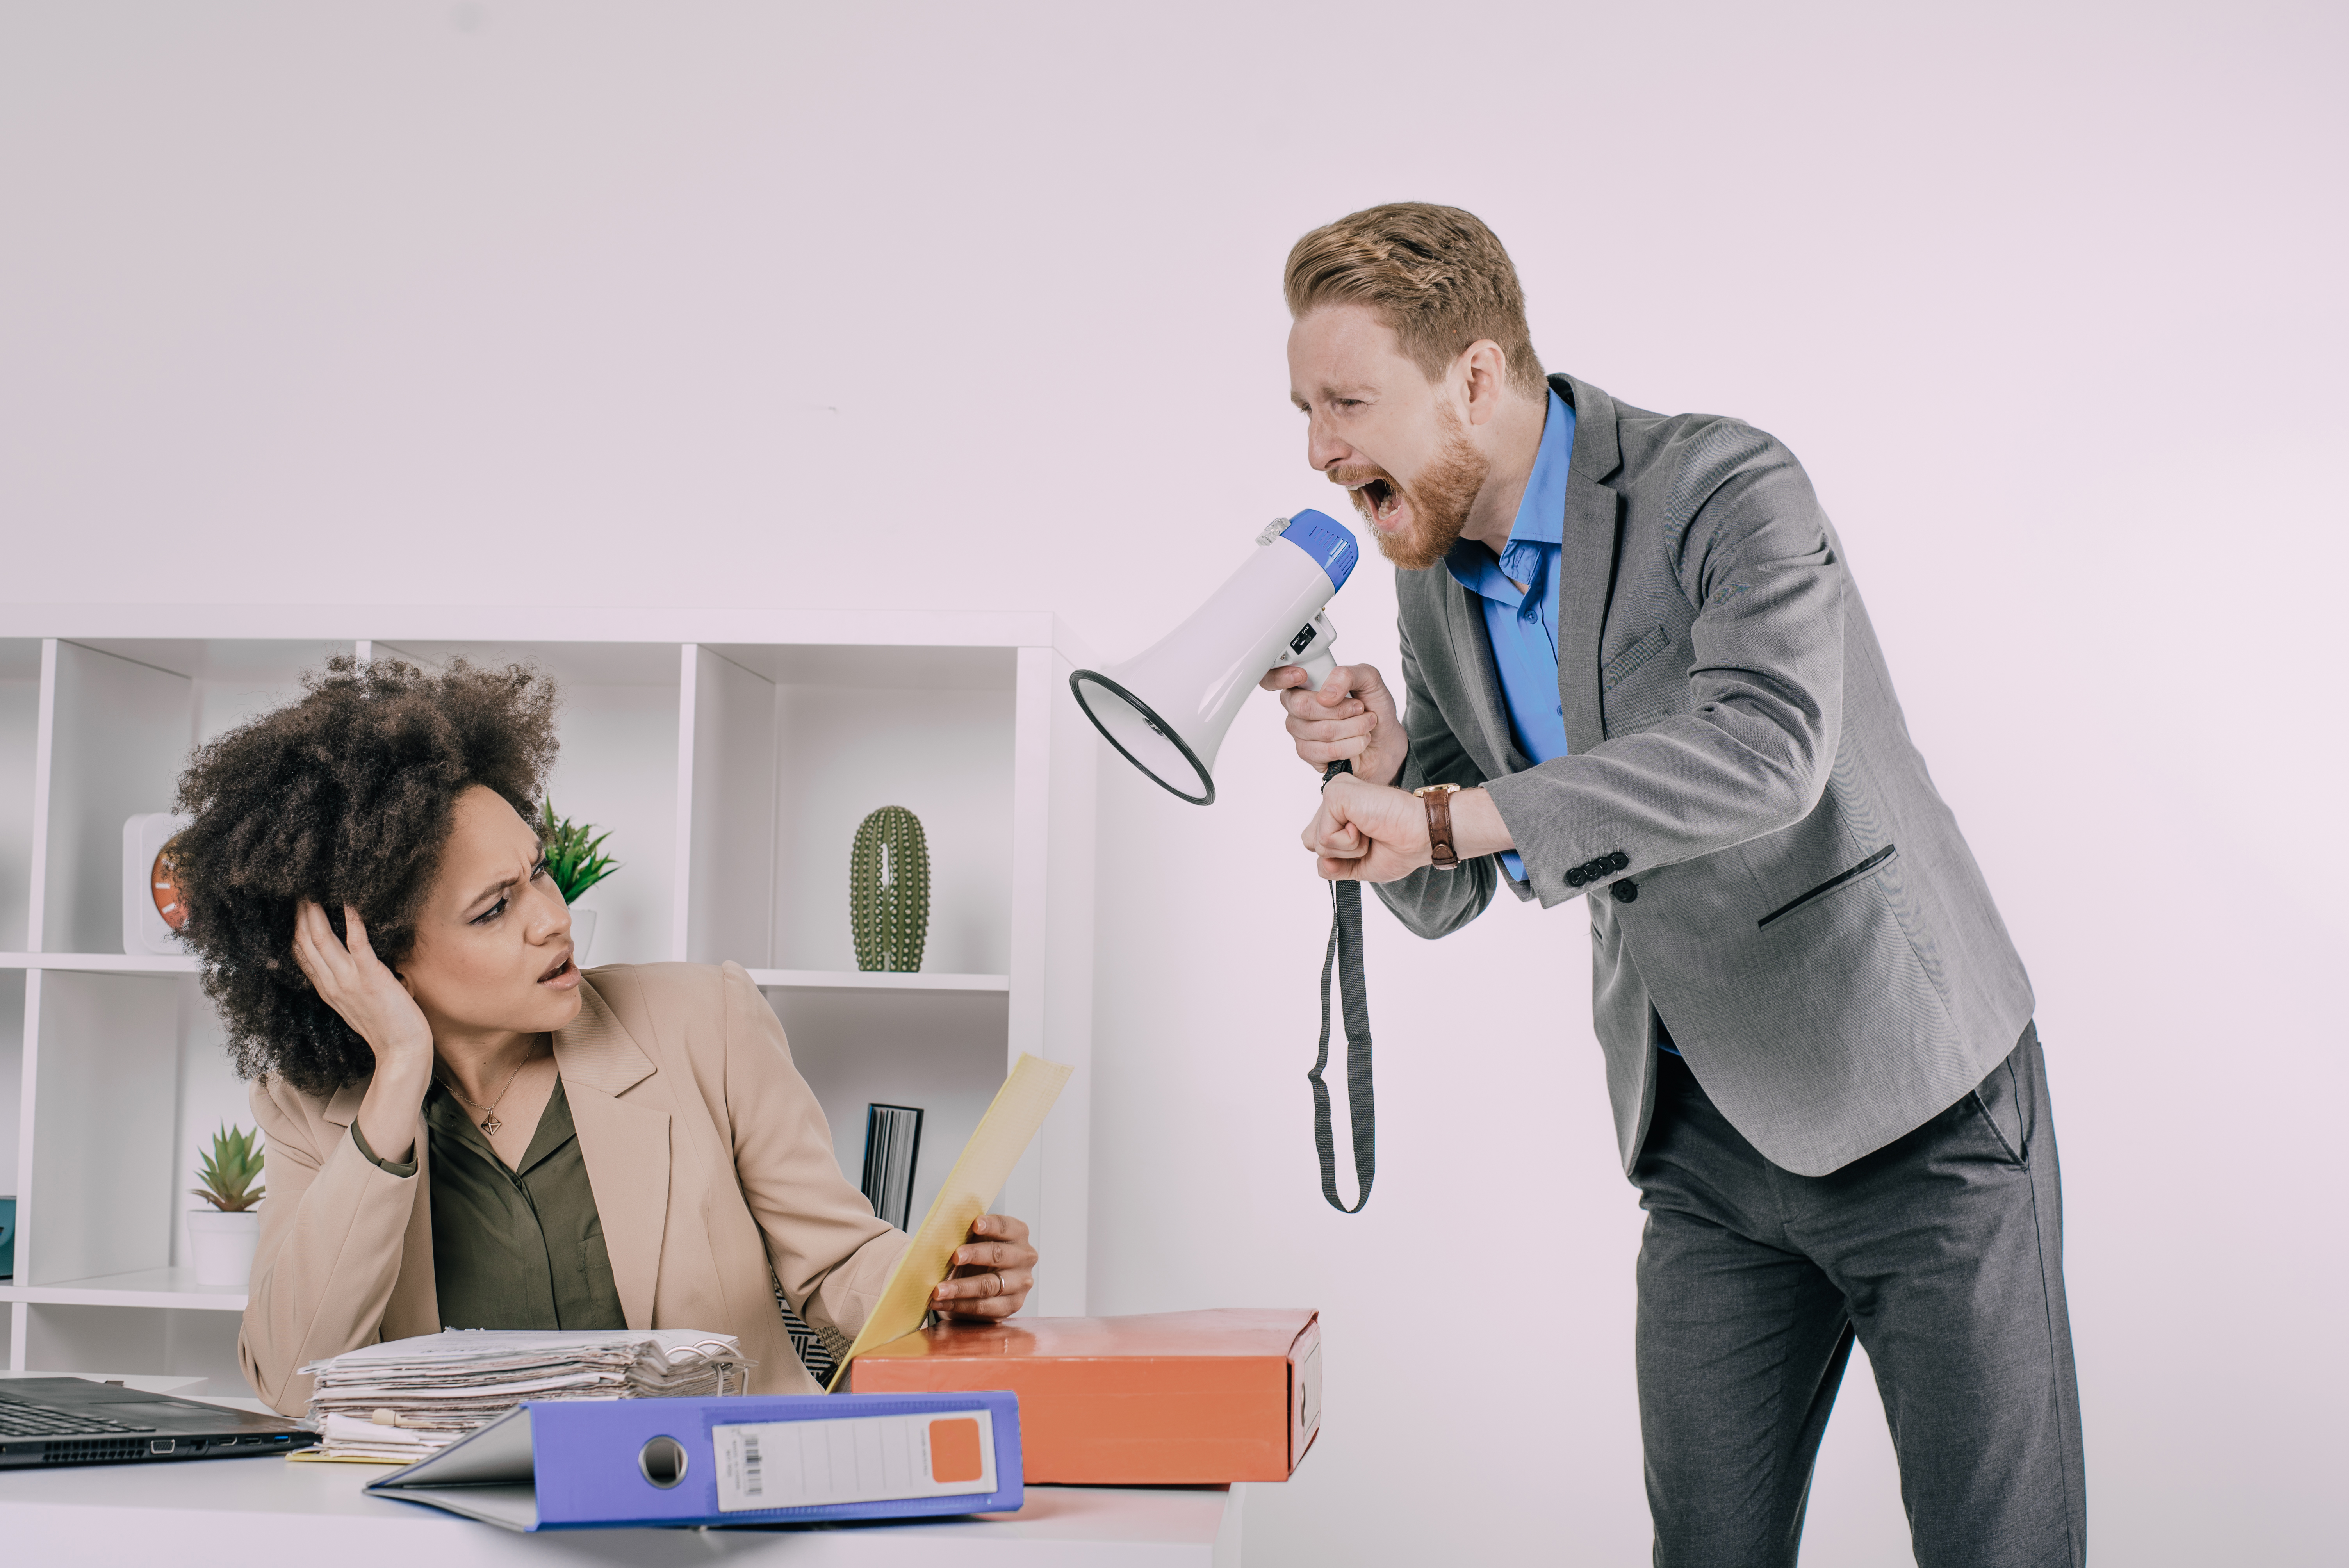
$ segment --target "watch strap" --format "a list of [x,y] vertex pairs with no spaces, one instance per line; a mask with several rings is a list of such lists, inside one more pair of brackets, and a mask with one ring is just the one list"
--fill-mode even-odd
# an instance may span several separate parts
[[1444,786],[1428,789],[1421,792],[1427,811],[1432,864],[1440,869],[1457,869],[1461,863],[1454,841],[1451,815],[1451,799],[1458,792],[1456,787]]

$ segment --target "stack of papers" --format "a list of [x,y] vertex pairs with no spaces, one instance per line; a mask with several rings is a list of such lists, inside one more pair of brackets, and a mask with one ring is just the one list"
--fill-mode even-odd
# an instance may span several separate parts
[[455,1330],[366,1346],[305,1366],[316,1381],[307,1414],[325,1433],[319,1457],[407,1463],[424,1457],[530,1400],[723,1396],[745,1392],[750,1367],[734,1336],[678,1330],[588,1332],[474,1330]]

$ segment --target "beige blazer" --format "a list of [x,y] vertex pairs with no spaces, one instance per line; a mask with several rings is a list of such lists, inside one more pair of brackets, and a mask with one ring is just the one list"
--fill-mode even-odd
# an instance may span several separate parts
[[[769,1267],[810,1326],[854,1338],[908,1238],[883,1222],[839,1171],[824,1113],[793,1065],[780,1021],[743,970],[731,965],[605,965],[583,976],[581,1015],[554,1037],[554,1048],[603,1228],[615,1283],[629,1327],[695,1328],[733,1334],[755,1361],[753,1393],[819,1393],[793,1351],[769,1284]],[[304,1365],[370,1343],[440,1332],[433,1263],[427,1130],[419,1116],[414,1176],[395,1177],[364,1157],[348,1131],[368,1086],[363,1079],[322,1100],[266,1077],[252,1087],[252,1106],[267,1140],[268,1195],[240,1340],[242,1366],[263,1398],[287,1415],[305,1409],[312,1387]]]

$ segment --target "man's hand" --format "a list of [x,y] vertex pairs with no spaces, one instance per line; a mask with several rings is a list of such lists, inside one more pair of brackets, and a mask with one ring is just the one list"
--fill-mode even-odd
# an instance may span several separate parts
[[1404,790],[1363,781],[1359,775],[1340,775],[1331,779],[1322,792],[1320,807],[1302,835],[1304,846],[1317,855],[1317,872],[1326,880],[1394,881],[1429,864],[1431,852],[1424,801]]
[[1376,785],[1391,784],[1402,770],[1408,744],[1393,698],[1375,666],[1338,665],[1319,689],[1312,687],[1302,666],[1288,665],[1270,670],[1259,682],[1261,688],[1278,692],[1288,716],[1286,727],[1301,759],[1322,770],[1333,760],[1349,760],[1355,776]]
[[1032,1288],[1039,1253],[1029,1242],[1029,1227],[1011,1216],[987,1214],[972,1222],[969,1242],[955,1251],[953,1274],[933,1290],[930,1305],[951,1317],[985,1320],[1003,1319],[1019,1311]]
[[[1305,847],[1317,856],[1317,872],[1325,879],[1388,882],[1432,864],[1426,801],[1404,790],[1364,782],[1357,776],[1339,775],[1324,788],[1319,810],[1301,836]],[[1450,796],[1454,850],[1463,861],[1515,848],[1513,838],[1485,790],[1473,788]]]

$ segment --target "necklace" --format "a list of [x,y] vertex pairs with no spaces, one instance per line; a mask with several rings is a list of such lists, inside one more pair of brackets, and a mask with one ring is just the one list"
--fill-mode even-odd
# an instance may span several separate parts
[[452,1077],[442,1080],[445,1088],[462,1103],[485,1113],[479,1125],[485,1133],[494,1138],[504,1124],[495,1114],[495,1109],[511,1088],[523,1068],[534,1059],[537,1053],[535,1044],[510,1074],[506,1083],[487,1106],[468,1099],[456,1087]]

